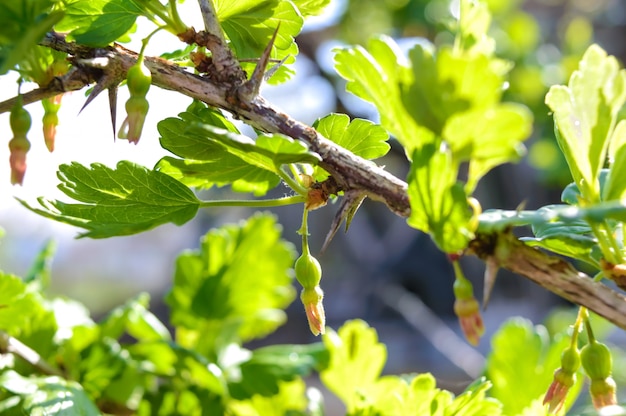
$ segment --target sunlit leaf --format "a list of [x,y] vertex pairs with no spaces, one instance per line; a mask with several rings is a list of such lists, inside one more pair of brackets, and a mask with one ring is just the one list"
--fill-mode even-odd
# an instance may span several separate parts
[[56,376],[46,377],[25,377],[13,371],[8,371],[0,374],[0,387],[15,395],[20,396],[22,400],[21,406],[24,414],[34,415],[67,416],[81,415],[86,416],[100,416],[101,412],[90,399],[79,384],[74,381],[68,381]]
[[215,154],[215,159],[210,161],[204,161],[164,157],[156,165],[155,169],[172,177],[190,187],[201,189],[230,185],[235,192],[250,192],[257,196],[263,196],[271,189],[275,188],[280,182],[280,178],[274,173],[264,169],[253,166],[221,149],[221,153]]
[[473,55],[457,54],[451,48],[443,47],[435,53],[419,43],[408,53],[412,64],[414,81],[405,94],[406,105],[414,119],[421,125],[440,135],[448,119],[453,115],[464,111],[486,109],[490,108],[498,103],[502,94],[502,87],[504,83],[504,75],[493,68],[492,59],[483,54]]
[[248,399],[256,395],[269,397],[279,393],[282,382],[295,380],[300,377],[306,377],[315,369],[319,371],[327,365],[328,359],[328,353],[322,342],[308,345],[274,345],[257,349],[252,352],[250,359],[242,363],[239,368],[240,374],[237,381],[229,383],[229,390],[232,397],[241,400]]
[[[560,360],[563,350],[570,345],[570,338],[566,336],[551,340],[544,326],[533,326],[531,322],[520,318],[515,318],[506,322],[492,338],[492,351],[487,360],[486,376],[493,384],[489,394],[503,403],[503,414],[512,415],[519,414],[536,399],[543,397],[552,381],[554,372],[560,365]],[[569,399],[565,407],[571,406],[578,394],[582,385],[583,377],[578,377],[578,382],[570,390]]]
[[586,51],[580,63],[578,70],[573,73],[567,86],[552,86],[546,97],[546,103],[553,112],[557,139],[566,159],[575,182],[581,190],[584,197],[596,203],[600,196],[599,186],[597,182],[599,173],[604,164],[610,138],[615,127],[617,114],[626,99],[626,71],[619,69],[619,64],[615,58],[606,54],[598,45],[592,45]]
[[387,355],[386,347],[378,341],[376,331],[364,322],[359,320],[346,322],[337,333],[329,329],[323,339],[324,344],[329,352],[330,358],[328,367],[320,373],[320,377],[325,386],[341,399],[346,406],[349,413],[360,407],[361,396],[360,391],[375,383],[379,376],[386,361]]
[[104,321],[100,323],[101,335],[116,339],[120,337],[126,332],[137,340],[146,341],[165,341],[171,338],[167,327],[153,314],[148,309],[150,297],[147,293],[142,293],[135,298],[129,301],[124,305],[112,310]]
[[626,120],[621,120],[617,125],[613,133],[610,144],[609,157],[611,162],[610,167],[610,173],[607,179],[606,187],[602,191],[602,200],[618,200],[626,197],[626,171]]
[[387,141],[389,137],[388,133],[381,127],[367,120],[357,118],[351,121],[347,115],[343,114],[331,114],[316,121],[313,126],[320,134],[355,154],[366,159],[375,159],[383,156],[389,151],[390,147]]
[[334,58],[336,71],[347,81],[346,89],[353,94],[375,105],[380,115],[382,125],[402,143],[409,152],[421,143],[425,143],[433,140],[431,133],[417,125],[405,106],[404,99],[402,91],[405,85],[410,85],[413,79],[408,61],[399,47],[391,38],[384,36],[372,39],[368,44],[367,49],[360,46],[355,46],[337,49]]
[[28,2],[28,6],[21,1],[5,1],[0,4],[0,75],[4,74],[25,58],[28,53],[42,40],[44,36],[63,16],[63,11],[50,11],[54,1],[48,0],[34,0]]
[[173,287],[166,300],[172,311],[172,323],[180,328],[176,337],[183,346],[198,348],[200,350],[215,351],[217,338],[226,336],[224,331],[231,331],[235,337],[246,340],[263,336],[273,331],[285,321],[284,309],[294,298],[291,270],[295,256],[293,246],[280,239],[280,229],[271,215],[259,214],[238,225],[228,225],[210,232],[203,238],[200,251],[183,253],[177,261]]
[[460,161],[469,161],[469,172],[467,181],[466,190],[471,193],[480,179],[495,166],[505,163],[519,160],[525,153],[525,147],[520,143],[530,135],[532,127],[532,115],[526,107],[514,104],[500,104],[491,108],[472,110],[452,115],[445,125],[443,132],[443,139],[450,145],[454,158]]
[[[222,28],[226,34],[235,53],[238,58],[253,59],[258,59],[269,42],[277,28],[278,33],[272,49],[271,58],[281,60],[289,55],[292,57],[287,59],[286,64],[292,64],[299,51],[294,39],[301,31],[303,23],[303,17],[291,1],[270,0],[215,0],[215,6]],[[273,83],[283,82],[288,79],[293,72],[284,64],[269,80]],[[253,63],[243,66],[248,73],[252,73]]]
[[82,203],[78,204],[71,204],[59,201],[51,201],[41,198],[37,199],[42,208],[30,206],[27,202],[20,200],[22,204],[31,210],[45,217],[86,229],[80,237],[104,238],[138,233],[169,222],[179,225],[186,223],[194,217],[199,207],[199,201],[190,189],[170,176],[126,161],[120,161],[115,170],[100,164],[93,164],[88,168],[77,163],[60,166],[58,176],[61,181],[59,188],[68,196]]
[[428,145],[414,151],[410,173],[408,177],[409,187],[408,191],[411,205],[411,215],[408,219],[408,225],[430,234],[433,239],[440,249],[447,253],[454,253],[464,249],[473,236],[469,223],[471,216],[463,186],[456,179],[457,169],[448,150],[441,148],[437,149],[434,145]]
[[69,0],[65,10],[65,18],[54,28],[58,31],[69,32],[72,38],[79,43],[89,46],[98,47],[105,46],[126,34],[133,26],[138,16],[142,15],[144,11],[139,2],[132,0]]

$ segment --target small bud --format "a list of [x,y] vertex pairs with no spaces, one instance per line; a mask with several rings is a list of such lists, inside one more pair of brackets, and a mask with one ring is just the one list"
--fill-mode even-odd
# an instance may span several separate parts
[[318,285],[313,288],[306,288],[301,291],[300,297],[304,307],[311,332],[316,336],[325,332],[325,314],[322,301],[323,301],[323,291]]

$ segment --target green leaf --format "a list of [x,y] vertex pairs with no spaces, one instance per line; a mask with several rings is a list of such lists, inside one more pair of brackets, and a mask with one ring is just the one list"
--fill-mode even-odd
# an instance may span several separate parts
[[183,346],[209,352],[217,350],[217,338],[230,336],[223,331],[233,331],[234,337],[245,341],[264,336],[273,331],[285,321],[284,309],[294,298],[291,268],[295,259],[294,246],[280,239],[280,229],[272,215],[258,214],[238,225],[227,225],[206,234],[202,240],[200,251],[183,253],[177,260],[173,287],[166,300],[172,311],[171,322],[178,327],[177,339]]
[[610,144],[609,154],[609,158],[611,162],[610,167],[610,173],[608,176],[606,185],[602,192],[602,200],[619,200],[626,197],[626,182],[624,179],[626,176],[626,120],[621,120],[617,125],[613,133]]
[[[560,365],[560,358],[564,349],[569,346],[570,341],[569,337],[565,336],[551,340],[543,326],[533,326],[530,321],[519,318],[515,318],[506,322],[492,338],[492,353],[487,357],[486,377],[494,384],[489,394],[503,403],[503,414],[516,415],[520,413],[535,400],[543,396],[552,382],[554,372]],[[575,398],[580,391],[583,377],[579,377],[577,383],[571,389],[568,397]]]
[[437,135],[441,135],[445,124],[452,115],[470,110],[485,110],[497,105],[500,100],[505,79],[501,69],[495,66],[492,58],[482,54],[464,54],[447,47],[443,47],[434,54],[431,50],[419,44],[409,51],[409,57],[412,67],[414,80],[407,90],[404,96],[405,106],[411,111],[411,115],[417,123],[429,129]]
[[26,4],[21,1],[6,1],[0,4],[0,76],[13,68],[38,44],[45,35],[63,16],[63,11],[50,11],[54,2],[50,0],[31,0]]
[[77,415],[88,416],[98,416],[102,414],[83,390],[79,383],[68,381],[56,376],[48,377],[24,377],[12,370],[0,374],[0,387],[22,398],[22,409],[24,414],[35,415],[64,416],[73,416]]
[[318,15],[322,13],[326,7],[330,4],[331,0],[291,0],[299,10],[301,15],[305,17],[309,16]]
[[127,161],[120,161],[115,170],[100,164],[92,164],[90,169],[77,163],[60,166],[58,176],[62,182],[59,187],[64,193],[83,204],[70,204],[59,201],[51,201],[40,198],[38,200],[42,208],[33,207],[24,201],[20,200],[22,204],[31,210],[45,217],[86,229],[80,237],[104,238],[108,237],[135,234],[169,222],[179,225],[186,223],[194,217],[199,207],[200,202],[189,188],[164,173],[153,171]]
[[469,170],[466,188],[468,195],[472,193],[479,180],[495,166],[505,163],[519,160],[525,153],[525,147],[520,143],[530,135],[532,128],[532,115],[526,107],[515,104],[500,104],[491,108],[472,110],[452,115],[445,124],[443,131],[443,139],[451,146],[453,157],[459,161],[469,161]]
[[387,357],[387,353],[385,345],[378,342],[376,331],[361,320],[347,321],[336,333],[331,329],[327,331],[322,340],[330,355],[328,367],[320,373],[320,378],[325,386],[342,400],[350,413],[360,406],[361,396],[360,392],[376,382],[381,373]]
[[[57,324],[53,313],[49,308],[41,294],[35,291],[38,288],[34,285],[27,285],[18,277],[0,272],[0,329],[12,336],[17,338],[22,342],[35,350],[45,358],[50,354],[54,342],[53,338],[57,330]],[[20,366],[30,366],[21,362]]]
[[240,374],[235,382],[229,382],[229,391],[232,397],[238,400],[245,400],[257,395],[269,397],[278,394],[281,382],[294,380],[300,377],[306,377],[315,369],[320,370],[328,364],[328,353],[323,343],[315,343],[308,345],[274,345],[257,349],[252,352],[250,359],[242,363],[239,368]]
[[157,317],[148,310],[150,296],[146,293],[142,293],[135,298],[129,301],[124,305],[117,308],[110,312],[106,319],[100,324],[102,336],[118,339],[125,331],[136,339],[142,341],[166,341],[171,339],[168,329]]
[[458,25],[458,31],[456,37],[459,47],[465,51],[490,55],[495,51],[495,43],[494,39],[488,36],[488,33],[491,22],[491,16],[487,2],[464,0],[460,0],[460,15]]
[[65,16],[56,26],[55,31],[70,32],[71,37],[78,43],[94,47],[103,47],[123,36],[132,28],[138,16],[142,15],[144,12],[141,6],[133,0],[71,0],[66,3]]
[[232,154],[254,166],[274,172],[278,171],[281,164],[302,163],[317,164],[321,159],[316,153],[310,152],[306,146],[301,142],[279,134],[259,136],[255,141],[248,137],[206,124],[201,125],[195,124],[188,128],[189,133],[196,135],[203,135],[206,141],[213,141],[222,145]]
[[532,225],[532,231],[536,238],[521,238],[521,240],[532,246],[540,247],[558,254],[576,259],[585,261],[595,266],[598,266],[599,257],[596,251],[597,241],[588,223],[583,220],[567,220],[559,219],[554,211],[564,208],[562,205],[553,205],[543,207],[536,211],[537,215],[545,215],[546,218],[556,218],[555,220],[543,222],[537,222]]
[[360,98],[375,105],[380,115],[381,125],[397,138],[410,155],[412,149],[424,143],[434,140],[431,133],[417,124],[405,106],[402,91],[414,81],[408,61],[397,44],[390,37],[382,36],[369,41],[367,49],[360,46],[354,46],[335,50],[335,68],[338,74],[347,81],[346,90]]
[[263,196],[271,189],[275,188],[280,182],[280,178],[272,172],[252,166],[239,158],[220,149],[221,155],[215,153],[215,160],[209,161],[202,161],[164,157],[157,163],[155,170],[166,174],[188,186],[200,189],[230,185],[233,191],[248,193],[252,193],[256,196]]
[[351,121],[347,115],[343,114],[331,114],[320,119],[316,120],[313,126],[319,133],[328,139],[357,155],[366,159],[374,159],[382,157],[389,151],[390,147],[387,141],[389,137],[388,133],[380,126],[375,124],[370,121],[358,118]]
[[[294,39],[301,31],[303,23],[303,18],[291,1],[270,0],[215,0],[215,4],[217,15],[235,53],[239,59],[254,59],[259,58],[278,27],[278,33],[271,52],[271,58],[281,60],[288,56],[295,57],[298,53],[298,48]],[[272,83],[286,81],[293,72],[283,65],[270,80]],[[253,65],[244,65],[244,70],[252,74]],[[294,62],[295,58],[290,58],[285,62],[289,64]]]
[[280,381],[277,383],[278,387],[278,392],[274,395],[269,397],[260,395],[255,395],[248,400],[240,401],[233,400],[229,402],[229,411],[224,413],[245,416],[308,416],[313,414],[308,411],[307,402],[307,393],[309,390],[303,380],[298,378],[292,381]]
[[619,69],[619,64],[615,58],[606,54],[598,45],[592,45],[586,51],[579,65],[579,69],[572,74],[568,86],[552,86],[546,97],[546,103],[554,113],[555,129],[558,142],[564,154],[575,182],[581,190],[584,198],[591,202],[597,202],[600,196],[599,186],[597,180],[600,171],[604,165],[610,138],[615,127],[617,114],[626,99],[626,71]]
[[411,206],[411,215],[407,221],[410,226],[430,234],[441,250],[447,253],[454,253],[464,249],[474,236],[469,224],[471,216],[467,203],[467,197],[461,184],[456,181],[457,167],[454,163],[450,151],[430,144],[414,151],[412,163],[408,178],[409,186],[408,190]]
[[238,134],[235,128],[219,114],[206,110],[194,114],[187,112],[181,113],[179,118],[169,118],[158,123],[158,129],[161,136],[160,141],[162,146],[185,160],[179,160],[168,157],[161,160],[157,166],[158,170],[171,176],[190,186],[205,188],[230,184],[234,190],[244,192],[253,192],[259,197],[279,184],[280,165],[291,163],[304,163],[317,164],[321,158],[315,153],[310,152],[306,146],[300,142],[281,135],[261,135],[255,141],[248,137]]

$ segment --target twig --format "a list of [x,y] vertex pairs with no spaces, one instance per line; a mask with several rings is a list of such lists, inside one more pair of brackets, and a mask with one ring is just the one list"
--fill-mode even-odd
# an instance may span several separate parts
[[227,43],[214,6],[212,0],[198,0],[206,32],[211,35],[214,39],[210,47],[213,63],[218,72],[226,71],[231,75],[231,79],[245,80],[245,75],[239,63],[235,57]]
[[11,353],[21,358],[30,364],[44,374],[49,375],[54,375],[62,377],[64,376],[61,371],[53,367],[48,363],[35,351],[15,338],[3,331],[0,331],[0,353]]
[[547,254],[535,248],[528,246],[518,239],[510,232],[479,235],[470,245],[470,252],[487,261],[488,256],[493,256],[500,267],[504,268],[523,276],[561,297],[569,301],[585,307],[621,328],[626,330],[626,297],[583,273],[578,271],[569,263],[562,259]]

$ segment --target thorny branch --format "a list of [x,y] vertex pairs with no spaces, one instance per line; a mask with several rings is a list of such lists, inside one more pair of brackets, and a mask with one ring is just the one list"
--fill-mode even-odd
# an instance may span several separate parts
[[[247,93],[239,73],[202,77],[191,73],[163,59],[146,57],[146,63],[152,74],[154,84],[162,88],[175,91],[214,107],[225,110],[262,131],[280,133],[304,142],[322,158],[320,165],[332,175],[340,190],[356,192],[386,204],[393,213],[402,217],[411,215],[406,183],[373,163],[358,157],[328,140],[311,127],[296,120],[274,107],[259,95],[251,97]],[[495,255],[499,266],[524,276],[567,300],[585,307],[626,330],[626,298],[603,284],[594,281],[562,260],[525,245],[511,234],[495,233],[488,235],[480,235],[470,245],[468,252],[485,260]],[[40,44],[67,53],[77,62],[85,62],[96,57],[106,57],[116,69],[126,71],[136,62],[137,54],[118,45],[106,48],[89,48],[65,41],[64,37],[49,32]],[[78,89],[100,79],[91,67],[76,65],[70,74],[56,80],[48,86],[24,95],[24,102],[29,103],[67,91]],[[212,57],[230,55],[223,62],[222,71],[229,71],[232,55],[224,50],[227,46],[218,36],[206,31],[207,45],[211,50]],[[8,111],[13,106],[13,99],[0,103],[0,113]],[[206,28],[215,31],[209,16]],[[198,34],[194,31],[187,33],[190,40]]]

